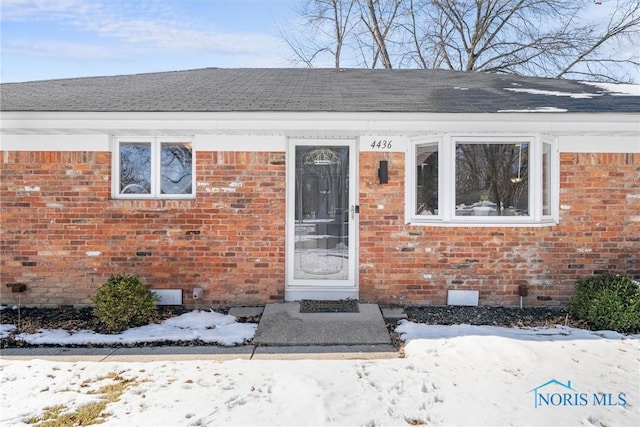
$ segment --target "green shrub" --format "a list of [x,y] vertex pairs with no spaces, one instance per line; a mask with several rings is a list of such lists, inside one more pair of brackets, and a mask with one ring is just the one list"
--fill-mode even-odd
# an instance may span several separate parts
[[572,316],[579,320],[584,321],[591,327],[595,329],[607,329],[625,333],[635,333],[640,332],[640,286],[629,277],[631,276],[604,274],[586,278],[576,282],[575,294],[570,303],[569,309]]
[[94,307],[94,314],[104,322],[110,332],[117,333],[129,328],[148,324],[152,316],[156,313],[158,298],[151,290],[141,283],[137,277],[129,276],[111,276],[105,284],[101,285],[93,299]]

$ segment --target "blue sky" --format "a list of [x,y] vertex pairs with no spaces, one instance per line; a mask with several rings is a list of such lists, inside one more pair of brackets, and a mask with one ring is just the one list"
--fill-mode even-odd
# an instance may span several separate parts
[[[208,67],[283,67],[296,66],[287,59],[292,55],[280,36],[279,28],[289,32],[297,26],[294,8],[304,0],[0,0],[0,82],[13,82],[85,76],[111,75],[178,70]],[[616,1],[604,0],[591,6],[588,16],[606,20],[615,9]],[[638,49],[618,45],[618,49]],[[629,75],[637,75],[637,69],[633,69]],[[331,60],[323,66],[332,66]]]
[[5,82],[27,81],[69,77],[124,74],[210,67],[272,67],[293,66],[287,59],[288,50],[280,38],[278,28],[293,25],[295,0],[5,0],[1,0],[1,48],[0,81]]

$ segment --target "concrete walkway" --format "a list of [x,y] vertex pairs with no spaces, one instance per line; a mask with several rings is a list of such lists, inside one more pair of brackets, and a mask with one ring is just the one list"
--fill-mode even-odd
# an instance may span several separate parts
[[364,360],[398,358],[399,354],[390,346],[384,347],[376,345],[312,346],[281,346],[263,347],[251,345],[233,347],[213,346],[203,346],[187,347],[183,346],[96,348],[79,347],[75,348],[48,347],[42,348],[16,348],[2,349],[0,353],[0,360],[32,360],[37,359],[64,362],[92,361],[97,362],[143,362],[166,361],[211,360],[221,361],[238,359],[249,360],[291,360],[304,359],[327,360]]
[[258,360],[317,359],[376,359],[401,357],[392,345],[381,311],[376,304],[359,304],[360,313],[299,313],[299,302],[290,303],[270,304],[263,308],[251,307],[234,309],[230,314],[240,317],[248,317],[263,314],[252,344],[234,347],[214,346],[166,346],[102,348],[80,347],[9,348],[0,350],[0,359],[13,360],[26,360],[39,359],[72,362],[81,361],[110,362],[138,362],[182,360],[228,360],[235,359]]

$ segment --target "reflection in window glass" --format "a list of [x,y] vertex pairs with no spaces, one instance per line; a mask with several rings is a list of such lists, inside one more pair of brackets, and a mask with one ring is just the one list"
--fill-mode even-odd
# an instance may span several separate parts
[[421,215],[438,215],[439,211],[438,204],[438,143],[418,145],[416,149],[417,176],[416,183],[416,214]]
[[192,190],[192,148],[191,144],[170,143],[163,143],[161,146],[161,165],[160,169],[161,177],[161,194],[191,194]]
[[120,143],[120,194],[151,194],[151,144],[147,143]]
[[456,144],[455,161],[455,216],[518,216],[529,215],[529,184],[528,180],[529,168],[529,143],[514,142],[507,144],[466,143]]
[[295,236],[294,279],[333,280],[346,280],[349,276],[349,179],[349,146],[307,146],[300,145],[295,147]]
[[544,215],[551,215],[551,144],[543,144],[542,163],[542,204],[543,202],[542,213]]

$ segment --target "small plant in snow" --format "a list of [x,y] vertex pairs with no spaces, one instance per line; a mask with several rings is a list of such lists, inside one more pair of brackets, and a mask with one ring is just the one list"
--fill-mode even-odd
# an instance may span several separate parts
[[101,285],[93,299],[95,305],[93,310],[95,315],[105,323],[110,332],[117,333],[129,328],[148,324],[152,317],[156,312],[159,298],[136,277],[130,276],[111,276],[105,284]]

